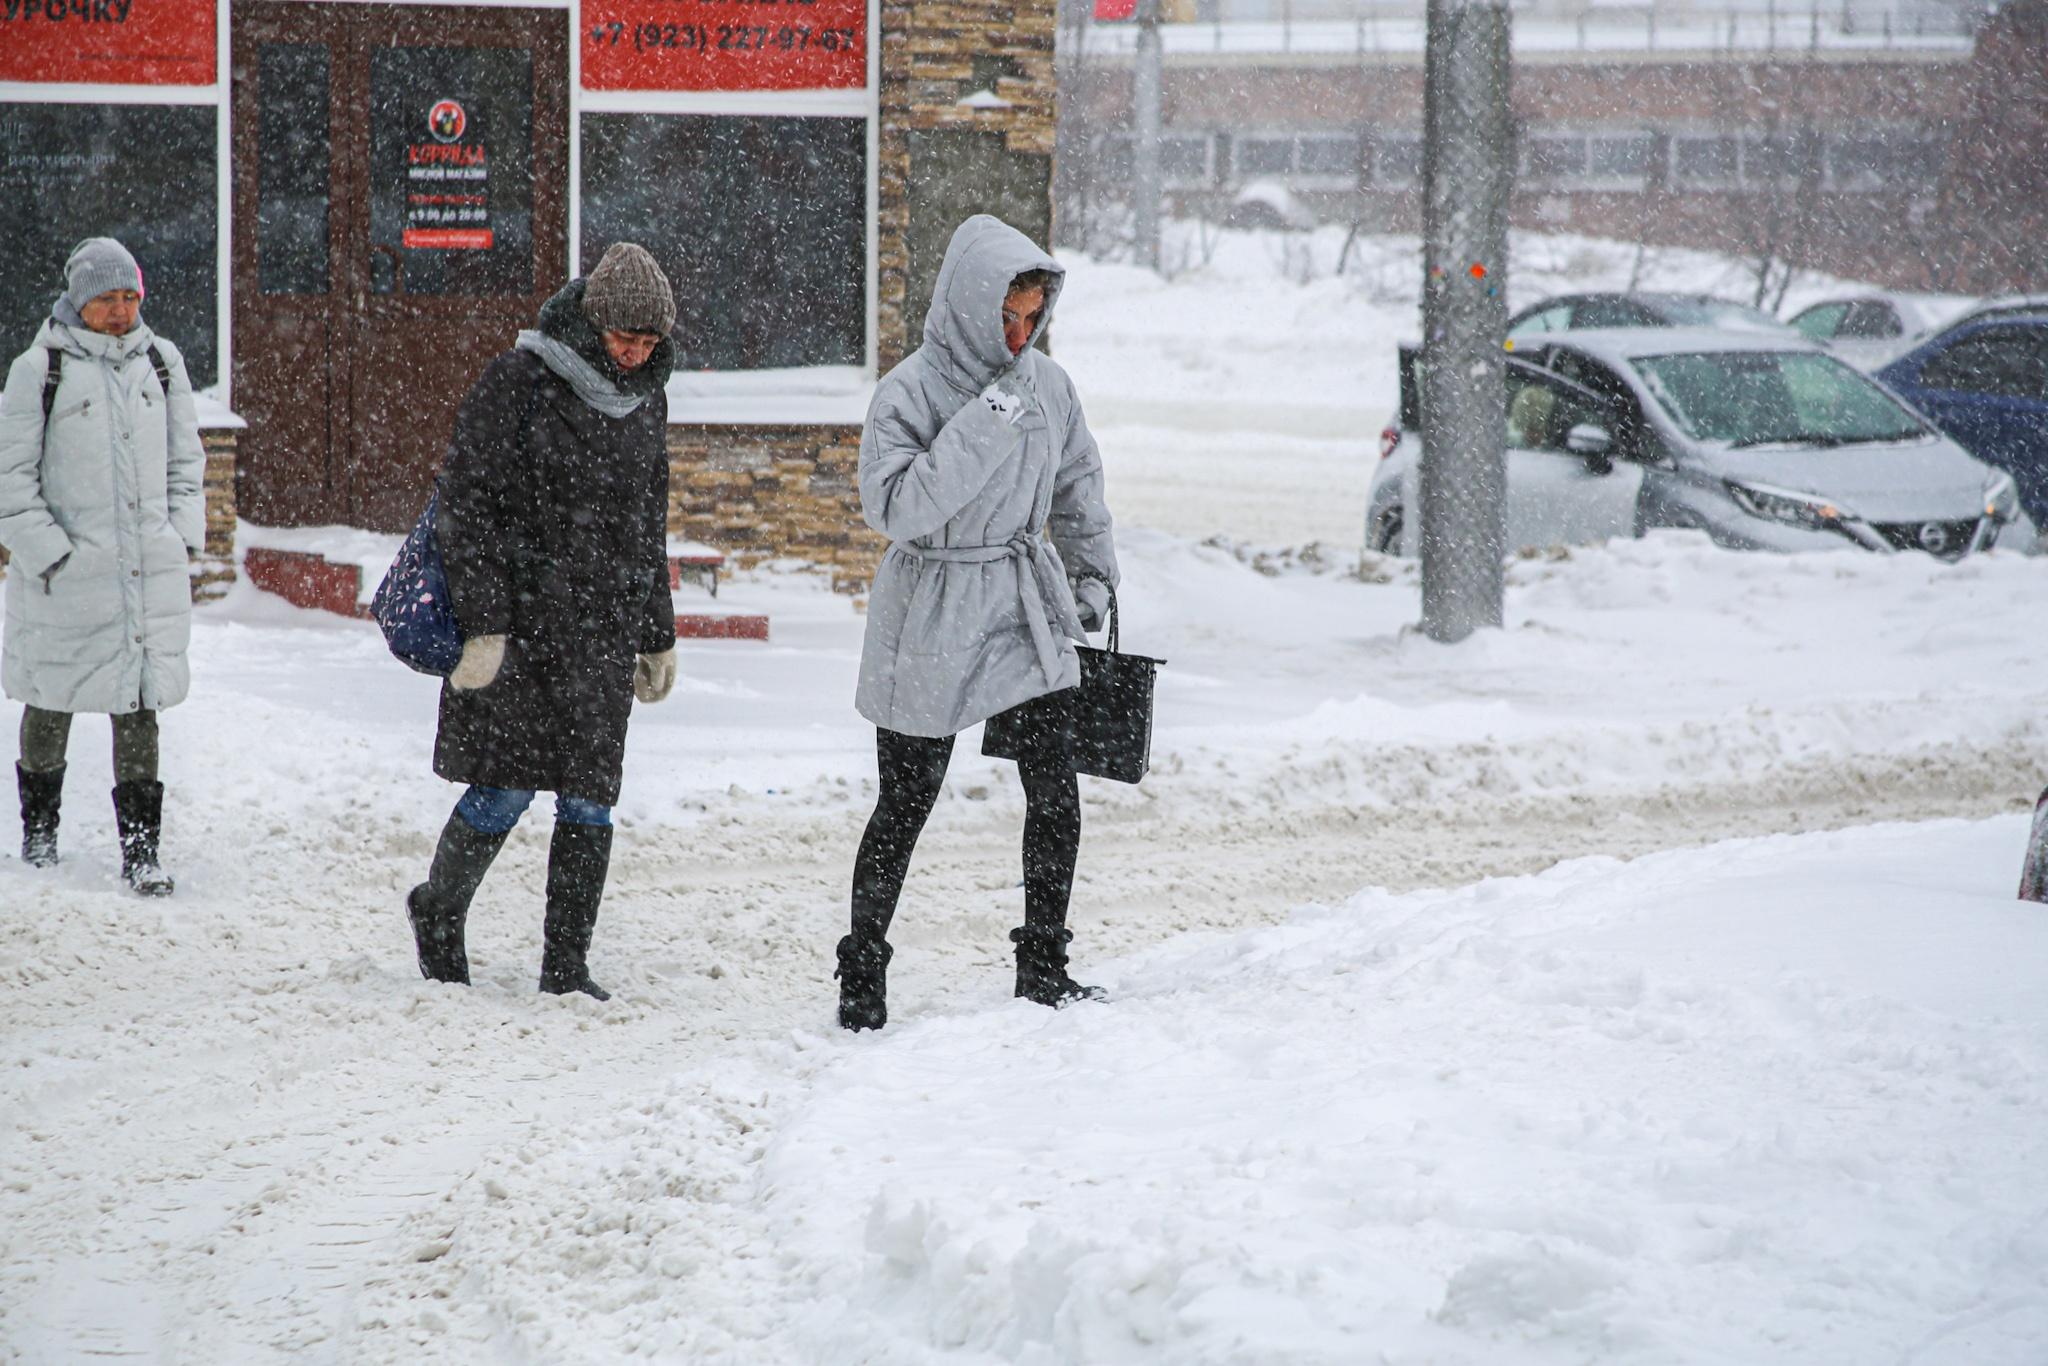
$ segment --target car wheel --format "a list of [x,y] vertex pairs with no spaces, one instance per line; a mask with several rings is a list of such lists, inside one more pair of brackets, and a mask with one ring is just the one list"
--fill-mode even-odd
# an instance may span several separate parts
[[1369,539],[1370,548],[1378,553],[1396,555],[1400,553],[1403,530],[1403,510],[1397,505],[1380,514]]

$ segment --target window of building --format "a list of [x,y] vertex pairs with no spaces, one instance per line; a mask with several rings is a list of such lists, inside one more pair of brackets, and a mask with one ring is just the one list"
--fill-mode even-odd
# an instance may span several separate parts
[[143,318],[183,352],[195,387],[208,387],[219,379],[218,326],[220,313],[218,108],[213,103],[182,105],[103,103],[0,103],[0,242],[0,333],[16,351],[32,337],[61,289],[64,263],[75,243],[88,236],[113,236],[130,248],[143,268],[146,292]]
[[1941,166],[1941,148],[1909,129],[1893,129],[1828,139],[1826,151],[1826,175],[1830,187],[1838,190],[1869,191],[1930,182],[1939,177]]
[[1163,179],[1170,186],[1207,184],[1211,177],[1211,140],[1205,135],[1168,135],[1161,138],[1159,148],[1159,161]]
[[675,288],[682,369],[732,371],[863,365],[866,358],[866,121],[855,117],[600,114],[583,116],[582,258],[586,270],[613,241],[635,240],[652,251]]
[[1303,136],[1297,141],[1297,165],[1300,176],[1354,183],[1357,177],[1359,153],[1359,139],[1349,136]]
[[1262,176],[1285,176],[1294,169],[1295,138],[1290,137],[1259,136],[1248,136],[1236,140],[1236,168],[1241,179]]
[[1417,184],[1421,181],[1423,154],[1422,141],[1418,138],[1391,138],[1379,140],[1375,152],[1375,179],[1377,183],[1391,187],[1403,187]]
[[1809,132],[1782,132],[1743,138],[1742,148],[1742,178],[1745,184],[1761,187],[1795,185],[1818,177],[1820,170],[1820,147],[1817,135]]
[[[843,26],[860,8],[819,2],[816,10],[756,29],[730,25],[735,36],[756,35],[727,49],[715,37],[724,27],[611,25],[586,35],[575,155],[579,190],[574,228],[578,269],[588,271],[612,243],[629,239],[649,248],[676,292],[678,372],[671,391],[676,413],[708,421],[857,421],[877,359],[876,235],[874,7],[867,8],[866,28]],[[1128,160],[1128,147],[1106,139],[1094,149],[1107,161]]]
[[1587,138],[1587,174],[1590,179],[1639,181],[1650,172],[1654,139],[1648,134],[1597,135]]
[[1525,142],[1525,173],[1534,180],[1552,183],[1581,179],[1587,172],[1587,142],[1583,136],[1535,136]]
[[1739,159],[1737,139],[1731,136],[1713,135],[1679,135],[1672,140],[1672,173],[1675,181],[1684,186],[1720,185],[1733,183],[1737,179]]

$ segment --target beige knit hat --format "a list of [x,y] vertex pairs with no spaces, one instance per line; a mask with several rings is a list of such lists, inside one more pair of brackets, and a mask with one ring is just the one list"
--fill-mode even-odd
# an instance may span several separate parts
[[647,249],[628,241],[611,245],[586,278],[582,309],[589,321],[601,331],[617,331],[668,335],[674,324],[677,309],[669,281]]

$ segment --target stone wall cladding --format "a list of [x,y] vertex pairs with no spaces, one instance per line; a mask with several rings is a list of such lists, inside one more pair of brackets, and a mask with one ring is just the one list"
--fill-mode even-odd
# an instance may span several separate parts
[[[913,130],[959,129],[1002,133],[1009,152],[1052,159],[1057,95],[1054,71],[1055,6],[1052,0],[986,4],[914,0],[883,5],[881,16],[877,234],[878,356],[883,373],[901,361],[918,342],[907,329],[911,170],[908,135]],[[858,426],[676,426],[670,427],[671,532],[716,547],[741,567],[777,557],[795,557],[827,571],[839,592],[864,593],[886,542],[862,521],[856,482],[860,433]],[[962,106],[959,100],[990,84],[1007,107]]]

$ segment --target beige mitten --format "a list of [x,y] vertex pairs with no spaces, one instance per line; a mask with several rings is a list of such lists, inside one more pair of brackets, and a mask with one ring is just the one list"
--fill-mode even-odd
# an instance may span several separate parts
[[465,641],[460,659],[449,677],[451,687],[459,691],[478,689],[488,685],[496,678],[503,664],[508,637],[503,634],[476,636]]
[[670,648],[657,654],[641,654],[637,657],[634,672],[634,695],[641,703],[660,703],[669,695],[677,678],[677,662],[675,648]]

